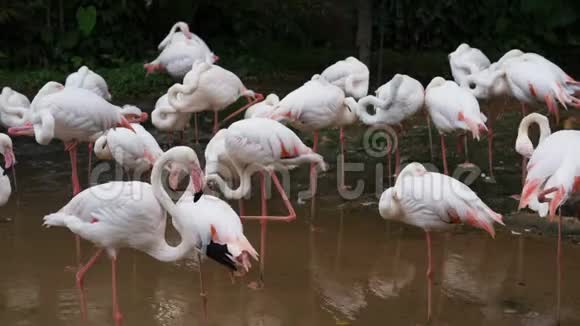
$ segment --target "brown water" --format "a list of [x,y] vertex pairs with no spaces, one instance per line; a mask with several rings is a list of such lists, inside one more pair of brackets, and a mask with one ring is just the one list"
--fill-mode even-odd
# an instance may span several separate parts
[[[357,177],[366,182],[364,194],[351,201],[341,200],[336,191],[335,169],[320,176],[319,194],[315,203],[297,204],[296,193],[307,188],[307,170],[304,166],[293,174],[292,199],[299,217],[292,223],[269,223],[267,227],[267,247],[265,259],[265,289],[257,290],[248,289],[248,284],[258,278],[257,263],[250,274],[232,284],[228,272],[211,260],[204,263],[205,286],[208,292],[208,325],[425,325],[427,294],[425,240],[421,230],[383,221],[377,213],[375,190],[378,179],[375,168],[384,158],[367,159],[362,148],[359,131],[349,131],[349,152],[346,159],[364,162],[366,170],[348,175],[347,181],[353,185]],[[0,224],[0,325],[83,325],[73,273],[64,269],[75,262],[73,235],[66,229],[43,229],[40,221],[45,214],[58,210],[70,197],[68,157],[59,143],[45,147],[36,145],[29,140],[17,139],[16,147],[19,190],[5,207],[0,208],[2,218],[12,218],[13,222]],[[435,234],[433,238],[435,271],[432,325],[555,325],[556,305],[555,238],[529,234],[513,235],[508,228],[500,229],[495,240],[476,230],[463,228],[449,234]],[[124,315],[124,325],[200,325],[203,319],[196,262],[160,263],[148,256],[131,250],[123,250],[119,257],[120,304]],[[516,204],[506,196],[516,192],[519,186],[518,157],[510,151],[499,151],[496,184],[478,178],[472,186],[493,208],[508,214]],[[576,281],[580,267],[580,247],[567,240],[563,246],[564,256],[560,314],[561,325],[580,325],[580,282]],[[110,263],[103,258],[89,273],[86,280],[89,325],[112,325]],[[429,161],[429,151],[422,126],[410,130],[403,140],[403,159]],[[245,233],[257,249],[260,244],[260,223],[244,222]],[[321,149],[330,162],[337,146],[332,133],[323,138]],[[471,149],[472,160],[486,168],[485,145],[484,141]],[[505,128],[498,135],[498,148],[510,149],[514,138],[501,137],[514,132]],[[80,161],[82,179],[86,185],[86,153],[82,150]],[[258,201],[254,199],[247,203],[247,210],[258,213]],[[84,260],[94,250],[86,241],[83,245]],[[272,211],[281,210],[281,201],[269,201]],[[450,163],[461,160],[450,157]]]

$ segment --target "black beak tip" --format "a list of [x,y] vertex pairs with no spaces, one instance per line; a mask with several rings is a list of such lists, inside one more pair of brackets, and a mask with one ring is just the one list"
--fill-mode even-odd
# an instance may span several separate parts
[[227,249],[227,245],[223,245],[217,244],[212,241],[206,248],[206,256],[225,266],[234,271],[238,271],[235,263],[230,257],[230,254]]
[[203,193],[201,190],[200,192],[196,192],[194,195],[193,200],[194,204],[196,202],[202,197]]

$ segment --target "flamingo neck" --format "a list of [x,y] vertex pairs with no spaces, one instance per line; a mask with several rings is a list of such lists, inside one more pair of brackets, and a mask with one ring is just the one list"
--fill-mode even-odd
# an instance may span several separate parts
[[175,204],[165,190],[163,186],[162,179],[162,174],[164,167],[170,163],[170,156],[166,153],[159,158],[154,165],[151,174],[151,184],[153,189],[153,193],[156,198],[161,205],[169,214],[173,216],[177,215],[177,208]]
[[[365,124],[370,125],[380,124],[381,122],[378,117],[377,108],[381,106],[378,100],[375,96],[370,95],[363,98],[357,103],[355,111],[360,120]],[[373,106],[375,113],[371,114],[366,110],[369,105]]]
[[[146,251],[149,255],[160,261],[165,262],[171,262],[179,260],[185,258],[196,246],[194,242],[189,239],[192,237],[185,237],[180,234],[181,238],[181,242],[176,246],[172,246],[168,244],[164,236],[165,235],[165,231],[159,234],[164,235],[159,238],[158,242],[153,246]],[[167,218],[165,218],[164,221],[163,230],[166,228]]]
[[538,125],[540,132],[539,140],[538,145],[544,141],[551,133],[549,122],[546,118],[538,114],[530,114],[524,118],[520,124],[518,131],[518,138],[526,141],[527,142],[531,143],[531,139],[529,137],[529,130],[530,126],[534,123]]
[[237,175],[239,176],[240,182],[236,189],[232,189],[223,179],[220,175],[216,173],[206,177],[207,180],[214,180],[218,185],[220,189],[226,198],[233,199],[240,199],[250,192],[251,188],[251,181],[252,169],[248,168],[242,169],[233,159],[231,162]]

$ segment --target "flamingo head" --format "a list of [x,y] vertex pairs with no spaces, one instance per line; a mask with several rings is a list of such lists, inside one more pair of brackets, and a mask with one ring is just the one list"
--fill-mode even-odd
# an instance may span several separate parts
[[534,151],[534,148],[532,143],[530,139],[525,137],[521,137],[517,136],[515,148],[517,152],[524,157],[529,158],[531,157]]
[[9,136],[8,136],[4,134],[0,134],[0,154],[4,155],[5,163],[5,169],[8,169],[14,165],[15,161],[15,156],[13,150],[13,146],[12,141]]
[[398,220],[402,218],[404,214],[400,202],[400,200],[397,194],[395,187],[391,187],[384,191],[380,198],[379,205],[379,213],[383,219],[388,220]]
[[212,54],[212,62],[214,63],[218,61],[219,61],[220,57],[214,54]]

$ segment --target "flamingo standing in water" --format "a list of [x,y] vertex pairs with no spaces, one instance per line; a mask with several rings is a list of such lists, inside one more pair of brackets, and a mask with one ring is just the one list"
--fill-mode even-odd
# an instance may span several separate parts
[[[151,114],[152,118],[151,120],[153,125],[160,131],[169,133],[170,139],[170,143],[173,142],[173,135],[176,130],[181,133],[183,142],[184,130],[189,126],[192,113],[188,112],[181,112],[177,110],[169,103],[167,93],[157,100],[155,107]],[[197,134],[197,126],[195,128],[195,138],[198,139]],[[196,125],[197,125],[197,119],[195,119]]]
[[[261,206],[262,212],[260,216],[240,216],[246,219],[260,219],[262,224],[261,233],[261,257],[259,286],[263,285],[264,266],[266,245],[265,240],[266,220],[289,221],[295,219],[296,213],[286,193],[274,171],[291,169],[301,164],[315,163],[325,171],[326,165],[322,157],[304,144],[296,134],[285,126],[274,120],[262,118],[253,118],[235,122],[226,129],[220,130],[208,144],[205,154],[206,162],[205,172],[207,182],[216,182],[225,196],[231,199],[240,199],[247,195],[251,192],[251,176],[256,172],[261,172]],[[268,215],[267,210],[265,176],[268,171],[288,211],[288,215],[280,216]],[[237,188],[233,189],[222,179],[229,176],[230,180],[240,180]]]
[[[480,140],[480,130],[487,130],[485,123],[487,119],[480,111],[479,104],[476,98],[466,89],[460,87],[454,81],[447,81],[440,77],[435,77],[427,87],[425,95],[425,104],[428,111],[433,122],[440,133],[444,171],[446,175],[449,173],[447,163],[446,154],[446,150],[444,134],[457,130],[457,129],[472,133],[474,139]],[[465,147],[466,162],[463,164],[469,164],[467,150],[467,140],[465,136],[463,139]]]
[[37,142],[42,145],[47,145],[55,138],[59,139],[65,143],[65,148],[71,155],[73,194],[76,195],[80,190],[76,164],[78,143],[88,141],[95,134],[116,127],[132,128],[128,121],[115,106],[109,103],[102,98],[87,90],[79,88],[66,88],[55,82],[48,82],[38,93],[33,100],[31,106],[30,122],[20,127],[9,128],[9,134],[17,136],[21,135],[34,136]]
[[422,228],[426,234],[428,265],[427,271],[428,285],[428,320],[431,315],[431,292],[433,276],[433,269],[431,249],[431,231],[442,231],[452,229],[455,225],[465,223],[488,232],[491,236],[495,238],[494,222],[498,223],[503,225],[503,217],[489,208],[470,188],[454,178],[441,174],[427,171],[424,166],[419,163],[410,163],[401,172],[396,181],[395,186],[385,190],[381,196],[379,204],[379,212],[384,219],[397,221]]
[[[312,79],[297,89],[286,95],[275,107],[269,118],[281,121],[288,121],[295,127],[303,131],[313,132],[313,145],[312,149],[316,152],[318,151],[318,140],[319,130],[334,127],[342,127],[353,124],[357,121],[357,117],[353,110],[357,108],[357,103],[355,99],[351,97],[345,97],[344,93],[339,87],[332,84],[324,78],[319,75],[314,75]],[[311,185],[312,195],[316,194],[316,173],[314,163],[311,166]],[[344,158],[344,137],[340,137],[341,149],[341,154]],[[344,186],[344,175],[341,181],[340,186]]]
[[[355,112],[361,121],[365,124],[373,126],[395,126],[400,125],[402,130],[402,122],[412,116],[424,107],[424,89],[420,82],[406,75],[396,74],[390,81],[380,87],[375,91],[376,96],[370,95],[363,98],[358,101],[358,106]],[[400,156],[398,136],[398,132],[395,131],[394,145],[396,153],[396,164],[395,173],[398,174],[400,170]],[[389,179],[391,176],[391,150],[389,148],[388,155]],[[374,109],[374,114],[367,113],[367,105],[372,105]]]
[[96,140],[94,150],[97,157],[104,160],[114,160],[128,172],[134,172],[140,175],[151,168],[155,162],[163,153],[163,151],[153,136],[142,126],[136,123],[132,123],[131,126],[135,132],[122,128],[114,130],[110,130]]
[[92,92],[108,101],[112,100],[111,99],[111,95],[108,89],[108,86],[104,78],[99,75],[91,70],[87,66],[83,66],[78,69],[78,71],[71,74],[67,77],[65,83],[65,87],[74,87],[86,89]]
[[[516,142],[516,151],[525,157],[530,158],[527,167],[527,173],[520,198],[519,209],[527,207],[537,212],[540,216],[545,217],[548,213],[551,221],[555,217],[557,209],[567,201],[572,195],[580,190],[580,156],[577,149],[580,145],[580,131],[574,130],[562,130],[551,134],[548,119],[540,114],[532,113],[521,121]],[[562,226],[561,215],[558,219],[557,272],[558,294],[557,292],[558,308],[560,305],[561,263],[562,250],[561,245],[561,230]],[[535,149],[528,135],[528,129],[533,122],[540,126],[540,137],[538,145]]]
[[171,106],[181,112],[189,112],[214,111],[214,123],[213,132],[214,134],[218,131],[219,111],[224,110],[243,96],[247,98],[248,103],[225,118],[222,122],[223,123],[229,120],[264,98],[263,95],[247,89],[238,77],[233,73],[216,65],[200,61],[196,61],[193,65],[191,71],[184,77],[183,84],[175,84],[168,91],[168,100]]
[[[56,213],[44,216],[44,226],[66,227],[74,233],[94,243],[99,249],[84,267],[79,270],[76,276],[77,284],[84,304],[83,284],[85,275],[105,249],[112,260],[113,317],[117,325],[121,324],[122,317],[117,297],[116,264],[119,249],[128,247],[142,251],[163,262],[175,261],[184,258],[196,249],[200,252],[234,270],[241,266],[246,271],[249,267],[247,255],[255,256],[255,252],[243,234],[239,222],[232,222],[231,213],[225,210],[223,204],[210,199],[202,201],[203,175],[195,151],[186,147],[175,147],[166,152],[155,164],[151,177],[151,184],[137,181],[121,182],[116,181],[94,186],[80,193]],[[163,187],[161,172],[169,165],[174,163],[186,167],[191,175],[191,191],[194,193],[186,198],[194,202],[201,202],[201,207],[195,207],[190,211],[186,211],[174,203]],[[168,245],[165,239],[166,212],[172,215],[182,239],[181,243],[175,247]],[[200,220],[191,212],[200,213]],[[207,242],[208,237],[213,240]],[[210,216],[212,209],[214,214]]]
[[5,163],[3,168],[0,167],[0,206],[4,206],[8,201],[12,192],[10,180],[6,174],[6,170],[10,169],[15,163],[15,156],[13,150],[13,145],[11,139],[7,135],[0,133],[0,154],[2,154],[4,158]]

